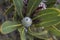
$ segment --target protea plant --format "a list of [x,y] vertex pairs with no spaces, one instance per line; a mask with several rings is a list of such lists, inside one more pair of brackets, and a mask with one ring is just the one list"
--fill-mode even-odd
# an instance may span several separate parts
[[[14,20],[6,20],[1,26],[1,33],[6,34],[10,33],[11,32],[12,32],[17,29],[19,31],[21,40],[29,40],[27,39],[32,40],[34,40],[34,37],[41,39],[47,40],[48,38],[47,39],[46,34],[50,35],[49,34],[56,36],[60,36],[60,30],[58,28],[59,28],[60,20],[60,10],[56,8],[54,8],[54,4],[56,3],[56,0],[48,0],[44,1],[40,0],[13,0],[13,1],[12,5],[8,8],[4,15],[6,14],[6,15],[14,9],[13,14],[14,12],[13,19]],[[57,27],[57,26],[58,26],[59,27]],[[39,29],[39,30],[38,31],[38,29]]]

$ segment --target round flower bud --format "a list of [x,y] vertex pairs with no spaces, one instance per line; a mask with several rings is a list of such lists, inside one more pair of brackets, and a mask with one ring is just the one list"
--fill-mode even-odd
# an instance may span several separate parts
[[32,22],[32,19],[28,17],[26,17],[22,19],[22,24],[26,27],[27,27],[31,26]]

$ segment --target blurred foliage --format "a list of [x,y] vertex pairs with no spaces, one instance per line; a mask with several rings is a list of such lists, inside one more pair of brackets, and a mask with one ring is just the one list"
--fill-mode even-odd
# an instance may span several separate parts
[[[56,37],[60,37],[60,5],[57,6],[57,4],[55,8],[55,5],[57,0],[46,0],[46,2],[44,2],[46,4],[47,7],[46,7],[46,9],[43,10],[41,10],[43,7],[39,8],[38,6],[39,6],[39,4],[41,3],[42,0],[29,0],[27,1],[27,4],[22,3],[26,0],[0,0],[0,10],[2,11],[0,12],[0,22],[1,22],[1,27],[0,30],[1,30],[1,34],[5,34],[6,35],[6,34],[12,33],[13,31],[18,30],[19,37],[21,38],[19,39],[16,37],[17,39],[14,39],[14,40],[17,40],[18,39],[19,40],[21,39],[21,40],[57,40]],[[24,17],[27,17],[27,16],[31,18],[33,22],[32,24],[31,27],[25,28],[25,26],[21,23],[21,21]],[[6,39],[6,40],[13,40],[13,39],[10,39],[10,38]],[[39,10],[36,10],[37,8],[39,8]],[[37,21],[38,23],[35,23]],[[3,11],[3,13],[1,13]],[[24,14],[26,14],[24,15]],[[13,36],[13,37],[15,37]],[[25,12],[25,13],[24,12]],[[17,34],[16,34],[17,35]],[[9,35],[8,35],[9,36]],[[10,35],[11,36],[11,35]],[[4,40],[5,40],[5,39]]]
[[53,7],[56,2],[56,0],[46,0],[47,2],[46,3],[47,7]]

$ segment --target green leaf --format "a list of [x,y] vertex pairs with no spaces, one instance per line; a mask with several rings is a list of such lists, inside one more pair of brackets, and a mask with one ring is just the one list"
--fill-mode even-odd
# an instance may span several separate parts
[[56,26],[52,26],[48,28],[47,28],[51,34],[55,35],[56,36],[60,36],[60,30],[55,27]]
[[55,27],[59,29],[60,31],[60,22],[59,22],[55,24]]
[[[45,39],[49,38],[45,35],[49,33],[46,31],[47,30],[40,32],[35,32],[31,31],[30,27],[28,30],[28,32],[29,34],[40,39]],[[46,37],[43,36],[44,34],[45,36]]]
[[32,19],[35,20],[38,18],[40,21],[40,23],[36,25],[44,26],[45,27],[53,25],[59,22],[60,20],[60,11],[58,9],[54,8],[48,8],[44,10],[43,10],[36,14],[39,14],[34,18]]
[[19,16],[23,18],[22,10],[23,8],[23,0],[13,0],[13,2],[15,6],[16,10],[18,13],[18,15],[21,15]]
[[56,7],[54,7],[60,9],[60,3],[58,6],[56,3]]
[[53,7],[55,4],[57,0],[46,0],[47,2],[46,3],[47,7]]
[[34,37],[30,35],[28,37],[29,40],[34,40]]
[[28,12],[27,16],[31,16],[30,15],[39,5],[42,0],[30,0],[28,1],[27,10],[27,14]]
[[1,31],[3,34],[7,34],[11,32],[12,32],[18,28],[16,27],[22,25],[20,24],[15,23],[17,22],[11,21],[7,21],[3,23],[1,27]]
[[13,4],[9,7],[8,8],[4,13],[6,15],[13,11],[14,7]]
[[7,16],[9,14],[14,10],[14,5],[12,3],[12,5],[8,7],[8,8],[4,13],[4,14],[6,18],[6,21],[8,19]]
[[22,28],[18,28],[18,30],[20,34],[21,40],[26,40],[25,30],[22,26]]

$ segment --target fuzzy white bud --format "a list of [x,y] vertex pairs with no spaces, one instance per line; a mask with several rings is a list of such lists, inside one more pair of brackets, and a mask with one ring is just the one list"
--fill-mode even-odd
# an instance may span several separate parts
[[26,27],[27,27],[31,26],[32,22],[32,19],[28,17],[26,17],[22,19],[22,24]]

